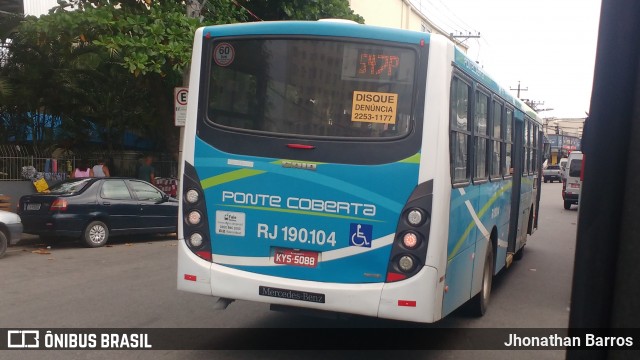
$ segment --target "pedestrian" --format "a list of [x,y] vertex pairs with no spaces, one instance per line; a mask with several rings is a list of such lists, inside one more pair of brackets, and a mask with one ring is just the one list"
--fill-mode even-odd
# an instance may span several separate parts
[[84,178],[93,177],[94,175],[93,170],[87,165],[87,161],[83,160],[78,161],[78,165],[75,169],[71,175],[71,178]]
[[100,177],[98,178],[105,177],[110,177],[110,172],[109,168],[105,165],[105,160],[103,159],[99,159],[96,165],[92,168],[95,177]]
[[144,162],[140,167],[138,170],[138,179],[143,180],[155,185],[155,171],[152,165],[151,165],[153,160],[151,156],[148,156],[144,158]]

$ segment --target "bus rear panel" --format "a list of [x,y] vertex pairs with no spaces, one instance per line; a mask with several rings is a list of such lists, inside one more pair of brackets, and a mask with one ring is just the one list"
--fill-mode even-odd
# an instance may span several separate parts
[[[405,38],[392,42],[370,36],[328,36],[333,24],[320,25],[324,35],[304,34],[289,27],[281,27],[275,33],[262,35],[234,33],[232,26],[204,28],[202,36],[197,115],[192,158],[185,149],[185,160],[182,211],[183,215],[181,252],[200,266],[181,264],[206,277],[194,275],[191,282],[210,281],[211,295],[377,316],[384,285],[398,282],[408,284],[406,280],[424,272],[430,215],[429,184],[418,185],[428,37]],[[417,296],[409,293],[404,305],[415,308]]]

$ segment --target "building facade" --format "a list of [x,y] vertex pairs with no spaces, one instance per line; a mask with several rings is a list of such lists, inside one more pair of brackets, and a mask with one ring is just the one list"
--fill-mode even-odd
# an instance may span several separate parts
[[585,118],[547,118],[545,121],[545,134],[550,143],[551,153],[549,164],[557,164],[560,159],[568,157],[569,153],[573,151],[581,151],[581,139]]
[[449,33],[435,24],[424,14],[408,0],[349,0],[350,8],[365,19],[365,24],[379,26],[411,30],[443,35],[453,40],[463,52],[467,52],[468,46],[454,40]]

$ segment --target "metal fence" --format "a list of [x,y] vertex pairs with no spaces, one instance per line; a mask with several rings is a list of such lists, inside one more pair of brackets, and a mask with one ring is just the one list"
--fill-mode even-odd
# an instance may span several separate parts
[[140,152],[126,151],[108,154],[97,151],[75,152],[65,151],[61,149],[43,150],[33,146],[11,145],[0,145],[0,181],[13,180],[28,180],[32,172],[40,173],[46,178],[57,180],[63,180],[72,172],[81,161],[86,161],[88,165],[93,166],[101,159],[105,160],[112,176],[136,177],[138,167],[142,164],[142,160],[145,155],[151,155],[154,159],[155,177],[172,178],[177,177],[178,165],[168,154],[144,154]]

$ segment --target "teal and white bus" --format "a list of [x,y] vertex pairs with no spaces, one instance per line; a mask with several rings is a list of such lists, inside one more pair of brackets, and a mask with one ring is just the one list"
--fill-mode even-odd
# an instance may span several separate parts
[[281,307],[296,307],[418,322],[435,322],[465,303],[480,315],[486,311],[493,276],[522,256],[527,238],[537,227],[543,137],[540,118],[522,102],[513,97],[445,37],[431,34],[339,22],[322,21],[314,22],[269,22],[203,27],[195,32],[184,143],[179,230],[178,289],[216,297],[217,308],[224,308],[235,299],[269,303]]

